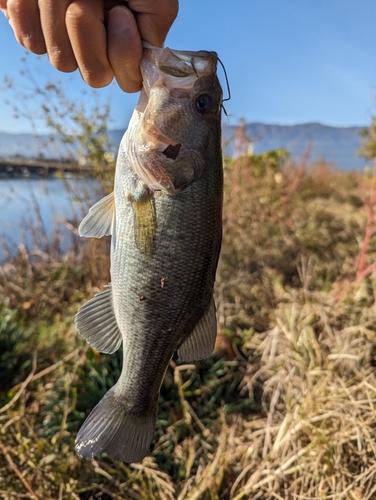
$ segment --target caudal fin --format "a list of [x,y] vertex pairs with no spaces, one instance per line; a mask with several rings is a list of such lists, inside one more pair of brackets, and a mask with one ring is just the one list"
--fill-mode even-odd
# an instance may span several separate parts
[[157,407],[150,416],[142,417],[137,417],[124,411],[123,407],[116,401],[114,389],[112,387],[105,395],[92,411],[83,424],[78,433],[75,444],[75,449],[78,454],[84,458],[91,459],[98,454],[106,452],[113,459],[130,463],[139,462],[149,453],[150,445],[154,432]]

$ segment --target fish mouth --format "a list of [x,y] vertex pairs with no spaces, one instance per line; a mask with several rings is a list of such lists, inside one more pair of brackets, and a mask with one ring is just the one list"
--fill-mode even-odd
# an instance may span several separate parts
[[162,152],[154,152],[156,153],[155,157],[148,157],[147,159],[148,163],[147,168],[138,169],[138,173],[148,187],[153,191],[161,191],[169,195],[176,195],[192,183],[194,176],[194,170],[187,164],[187,168],[181,172],[171,171],[164,163],[163,167],[158,156],[162,156],[169,158],[172,163],[174,160],[175,151],[166,150]]
[[149,144],[153,144],[153,148],[151,148],[157,152],[165,153],[167,149],[166,157],[168,156],[169,152],[176,151],[175,160],[181,149],[184,149],[184,145],[174,140],[163,133],[154,123],[149,123],[144,132],[144,139],[145,143]]
[[[184,160],[184,156],[191,153],[190,148],[180,142],[178,142],[167,136],[158,128],[153,124],[144,132],[147,146],[144,150],[139,152],[138,162],[135,166],[135,170],[146,183],[150,187],[154,190],[158,190],[163,191],[169,194],[176,194],[186,187],[189,182],[178,177],[181,177],[177,171],[180,170],[180,161]],[[188,176],[190,181],[194,173],[192,169],[188,168],[189,171]]]
[[166,135],[158,128],[153,123],[144,132],[144,146],[138,151],[137,158],[133,165],[134,170],[149,188],[155,191],[162,191],[169,195],[173,195],[177,194],[190,185],[198,175],[192,166],[199,163],[200,152],[191,148],[187,145],[172,139]]
[[177,88],[184,93],[190,93],[193,89],[195,82],[201,77],[216,73],[218,57],[215,52],[203,51],[186,51],[174,50],[167,48],[158,48],[144,42],[143,58],[141,64],[141,71],[143,79],[143,87],[147,97],[152,87],[162,86],[172,91]]

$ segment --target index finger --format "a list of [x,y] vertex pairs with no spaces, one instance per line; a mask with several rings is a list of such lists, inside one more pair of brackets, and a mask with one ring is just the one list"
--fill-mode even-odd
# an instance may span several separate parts
[[46,51],[46,47],[41,26],[40,15],[38,4],[38,0],[8,0],[6,4],[7,15],[10,19],[10,24],[14,32],[17,41],[27,49],[36,54],[44,54]]
[[0,0],[0,11],[2,11],[6,18],[9,19],[9,16],[7,10],[7,0]]

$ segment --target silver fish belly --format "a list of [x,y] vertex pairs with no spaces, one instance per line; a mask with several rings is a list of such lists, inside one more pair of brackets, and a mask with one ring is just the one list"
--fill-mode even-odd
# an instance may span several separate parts
[[144,80],[144,89],[120,147],[115,176],[114,191],[91,208],[79,227],[80,235],[88,237],[100,237],[111,234],[111,283],[80,308],[75,320],[79,333],[99,352],[113,353],[123,344],[123,366],[120,378],[88,416],[76,438],[76,452],[87,459],[105,451],[112,458],[128,462],[138,462],[148,453],[155,426],[159,391],[169,362],[176,351],[184,362],[211,356],[216,336],[216,320],[213,290],[221,240],[222,199],[223,187],[220,116],[221,89],[216,76],[216,55],[206,52],[184,52],[150,48],[145,50],[141,68]]

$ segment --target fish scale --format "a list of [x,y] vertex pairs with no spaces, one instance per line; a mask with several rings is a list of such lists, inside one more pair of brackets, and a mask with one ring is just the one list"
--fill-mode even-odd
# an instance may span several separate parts
[[[169,362],[176,351],[183,361],[207,358],[213,350],[216,334],[216,322],[213,290],[221,240],[221,230],[223,181],[220,121],[221,89],[216,76],[216,54],[205,52],[182,52],[148,47],[144,52],[141,68],[144,79],[144,87],[127,131],[122,140],[115,173],[114,192],[94,205],[80,225],[79,231],[82,236],[93,237],[111,234],[111,284],[80,308],[75,320],[80,334],[97,350],[112,353],[123,343],[123,366],[119,380],[106,394],[87,418],[77,435],[76,450],[83,457],[90,458],[104,451],[113,458],[129,462],[140,461],[149,451],[155,425],[159,392]],[[100,323],[101,313],[105,321]]]
[[[195,183],[178,195],[179,201],[164,194],[156,199],[157,220],[164,217],[164,227],[168,226],[166,233],[159,243],[152,259],[140,255],[131,233],[119,247],[117,239],[113,237],[111,274],[119,279],[112,282],[114,296],[119,309],[130,311],[123,319],[119,313],[119,325],[122,331],[129,332],[123,339],[124,369],[117,386],[117,392],[122,393],[131,389],[128,382],[130,377],[138,382],[136,397],[145,395],[159,389],[168,363],[186,333],[192,330],[191,324],[207,307],[211,297],[216,262],[212,260],[213,250],[213,234],[216,225],[218,233],[214,239],[218,246],[220,239],[220,226],[214,223],[221,213],[221,196],[213,194],[214,177],[209,167],[204,173],[199,184]],[[125,201],[116,208],[116,215],[119,220],[128,221],[132,207]],[[129,338],[133,333],[134,318],[138,319],[136,335],[137,342],[129,346]],[[166,284],[163,288],[157,286],[164,275],[168,277]],[[191,202],[195,200],[205,205],[205,210]],[[173,335],[161,335],[161,333],[173,329]],[[216,169],[215,173],[220,177],[221,169]],[[118,229],[122,232],[124,221]],[[145,300],[141,301],[140,296],[145,296]],[[192,303],[197,309],[192,311]],[[157,345],[155,338],[160,339]],[[180,256],[175,260],[174,255]],[[206,250],[208,257],[202,250]],[[202,301],[204,294],[206,301]]]

